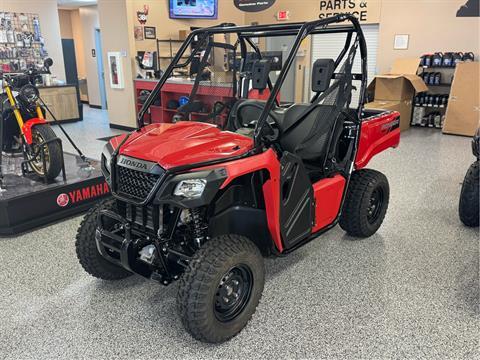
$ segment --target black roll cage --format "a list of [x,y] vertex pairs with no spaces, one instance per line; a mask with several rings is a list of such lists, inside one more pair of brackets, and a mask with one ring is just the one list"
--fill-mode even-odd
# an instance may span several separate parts
[[[199,51],[204,43],[216,34],[236,34],[239,41],[241,57],[240,72],[242,72],[245,62],[248,43],[261,58],[261,54],[259,49],[250,38],[284,36],[296,36],[293,45],[273,87],[269,78],[268,83],[270,94],[263,111],[256,125],[254,135],[255,148],[262,148],[262,134],[269,113],[274,105],[278,105],[277,96],[299,49],[301,42],[308,36],[312,34],[347,33],[345,45],[335,61],[335,68],[339,65],[345,56],[350,46],[353,33],[357,35],[361,58],[361,74],[353,74],[353,79],[361,81],[359,96],[359,104],[357,108],[357,119],[361,119],[361,113],[365,99],[367,79],[367,51],[365,39],[358,19],[351,14],[340,14],[335,16],[315,21],[296,23],[274,24],[243,26],[236,26],[230,23],[226,23],[216,26],[197,29],[191,32],[183,43],[171,62],[146,100],[138,114],[137,121],[137,129],[143,127],[143,117],[156,98],[174,69],[187,66]],[[184,63],[179,63],[183,55],[194,39],[198,39],[198,43]],[[351,25],[329,25],[341,23],[348,21]],[[239,92],[242,96],[242,81],[239,85]],[[321,94],[317,93],[312,100],[312,103]]]

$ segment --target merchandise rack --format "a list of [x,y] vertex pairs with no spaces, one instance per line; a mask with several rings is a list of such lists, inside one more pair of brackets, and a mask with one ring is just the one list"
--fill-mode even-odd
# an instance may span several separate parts
[[[24,71],[30,64],[41,64],[48,54],[44,46],[41,31],[39,15],[35,13],[7,12],[0,11],[0,31],[5,33],[5,36],[0,36],[0,68],[5,72],[13,72]],[[13,35],[7,36],[6,34],[11,33]]]
[[[447,105],[422,104],[416,103],[415,99],[418,94],[414,94],[410,126],[418,127],[427,127],[441,129],[445,116]],[[428,66],[420,65],[417,74],[419,76],[423,79],[425,72],[440,72],[443,80],[447,75],[451,81],[447,82],[443,82],[439,84],[430,84],[425,81],[425,85],[429,88],[428,95],[450,95],[450,90],[453,79],[453,74],[450,70],[455,70],[456,66]],[[435,124],[425,123],[419,124],[414,122],[415,120],[414,114],[416,108],[424,108],[426,112],[425,111],[424,117],[435,112],[439,112],[442,119],[439,127],[434,125]],[[443,71],[436,71],[441,70]]]
[[[149,112],[146,113],[144,119],[146,124],[153,123],[171,123],[173,116],[177,113],[177,109],[169,109],[167,106],[169,100],[177,100],[183,96],[189,96],[193,87],[193,81],[188,81],[171,81],[165,84],[159,95],[158,101],[158,105],[151,105]],[[234,99],[231,83],[223,83],[201,82],[197,92],[197,98],[203,102],[210,112],[215,102],[219,101],[223,103],[227,103]],[[138,96],[142,90],[152,91],[155,87],[157,81],[137,79],[135,81],[136,111],[138,113],[144,104],[138,102]],[[192,120],[199,120],[210,113],[204,113],[192,112]],[[226,123],[226,113],[218,115],[218,119],[222,128]],[[216,88],[215,92],[212,91],[212,87]]]
[[[170,39],[156,39],[156,47],[159,67],[161,68],[160,64],[162,60],[167,60],[165,61],[171,62],[175,56],[179,48],[184,42],[184,40],[177,39],[173,39],[169,38]],[[168,55],[161,55],[161,48],[162,44],[168,46],[168,50],[163,49],[162,53],[167,52]],[[190,54],[186,53],[180,58],[185,59],[189,58]],[[211,57],[212,62],[215,62],[215,52],[212,52]],[[195,41],[191,44],[191,48],[193,48],[197,45]]]

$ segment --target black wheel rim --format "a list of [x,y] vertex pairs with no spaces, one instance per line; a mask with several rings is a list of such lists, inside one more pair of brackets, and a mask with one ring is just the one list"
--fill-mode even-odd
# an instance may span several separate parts
[[250,269],[247,265],[241,264],[232,268],[224,274],[216,290],[214,301],[214,312],[217,319],[221,322],[228,322],[236,318],[243,311],[251,296],[253,285],[253,276]]
[[370,224],[372,224],[376,222],[380,215],[384,200],[383,190],[380,188],[375,188],[375,189],[372,193],[369,201],[369,205],[367,211],[367,218]]

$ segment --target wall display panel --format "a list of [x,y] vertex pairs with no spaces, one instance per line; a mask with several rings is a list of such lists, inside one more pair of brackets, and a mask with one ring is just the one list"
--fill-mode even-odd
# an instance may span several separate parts
[[7,72],[17,72],[26,70],[31,65],[41,66],[44,60],[48,55],[41,32],[39,15],[34,13],[0,12],[0,71]]

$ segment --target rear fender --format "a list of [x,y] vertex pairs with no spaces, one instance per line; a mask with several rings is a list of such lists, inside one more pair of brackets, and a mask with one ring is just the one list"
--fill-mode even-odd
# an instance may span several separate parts
[[355,162],[355,168],[360,169],[365,167],[373,156],[391,147],[395,148],[399,145],[400,139],[400,114],[394,111],[380,114],[380,115],[364,120],[361,125],[361,135]]
[[32,130],[34,126],[47,123],[45,119],[36,118],[32,118],[28,120],[27,120],[22,127],[22,132],[27,143],[30,145],[32,144]]

